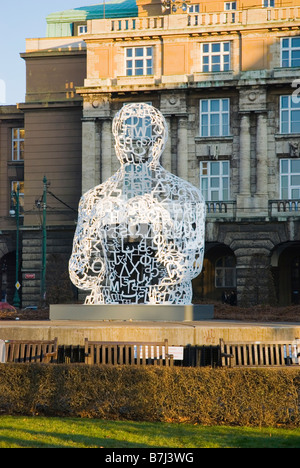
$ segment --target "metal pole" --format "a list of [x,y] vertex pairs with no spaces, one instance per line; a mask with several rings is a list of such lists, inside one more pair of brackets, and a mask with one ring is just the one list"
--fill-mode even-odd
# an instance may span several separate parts
[[20,306],[20,300],[19,293],[18,291],[20,287],[19,280],[19,197],[20,191],[19,182],[17,182],[17,192],[13,192],[16,197],[16,250],[16,274],[15,291],[13,299],[13,305],[17,308],[21,307]]
[[42,302],[44,302],[46,298],[46,245],[47,241],[46,222],[47,197],[47,180],[46,176],[44,176],[43,183],[43,211],[42,234],[42,264],[41,287],[41,294]]

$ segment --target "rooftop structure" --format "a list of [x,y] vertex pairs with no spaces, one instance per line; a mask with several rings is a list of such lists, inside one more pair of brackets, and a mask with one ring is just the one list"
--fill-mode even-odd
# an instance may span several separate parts
[[87,21],[91,20],[109,18],[113,18],[134,17],[138,16],[138,9],[136,4],[136,0],[103,0],[103,2],[95,5],[76,8],[50,14],[46,19],[47,21],[47,37],[54,37],[73,36],[79,33],[83,34],[85,30],[84,27]]

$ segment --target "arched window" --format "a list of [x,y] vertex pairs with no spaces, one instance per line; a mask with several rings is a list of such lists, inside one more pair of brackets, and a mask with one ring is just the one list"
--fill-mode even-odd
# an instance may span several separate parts
[[216,260],[215,267],[215,286],[218,288],[236,288],[236,262],[234,256],[223,256]]

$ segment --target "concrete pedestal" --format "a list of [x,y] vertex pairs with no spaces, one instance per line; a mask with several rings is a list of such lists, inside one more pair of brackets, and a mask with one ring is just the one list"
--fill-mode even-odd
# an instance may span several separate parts
[[157,321],[192,321],[209,320],[214,318],[214,305],[146,305],[142,304],[124,305],[116,305],[112,304],[106,305],[92,305],[70,304],[64,304],[60,305],[50,305],[50,321],[63,320],[84,321],[119,320],[134,320]]

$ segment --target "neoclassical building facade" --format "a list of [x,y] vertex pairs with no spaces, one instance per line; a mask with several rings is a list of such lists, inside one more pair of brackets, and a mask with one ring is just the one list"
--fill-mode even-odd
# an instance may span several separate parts
[[[31,249],[35,223],[32,205],[37,189],[37,182],[47,170],[55,194],[75,210],[80,194],[105,181],[118,170],[119,164],[114,152],[111,121],[125,103],[144,102],[150,103],[162,112],[168,124],[170,136],[162,158],[162,164],[167,170],[201,188],[207,208],[205,255],[203,273],[193,282],[194,300],[215,301],[234,291],[238,304],[277,303],[281,306],[300,302],[300,231],[299,227],[300,177],[300,98],[298,77],[300,68],[300,4],[295,0],[253,0],[229,2],[195,0],[187,2],[148,0],[105,1],[105,6],[84,7],[48,16],[47,38],[27,40],[27,50],[23,56],[27,65],[27,102],[19,106],[25,117],[25,129],[29,144],[25,139],[25,211],[23,233],[23,248]],[[60,252],[59,233],[64,232],[67,246],[74,230],[75,213],[54,211],[49,214],[48,229],[51,246],[51,232],[56,233],[53,243]],[[38,138],[47,138],[48,145],[37,171],[34,159]],[[37,125],[45,118],[45,130],[51,116],[51,134],[40,134]],[[30,268],[29,250],[26,257],[23,250],[23,276]],[[57,153],[56,132],[60,132],[62,150]],[[26,281],[23,287],[26,298]]]

